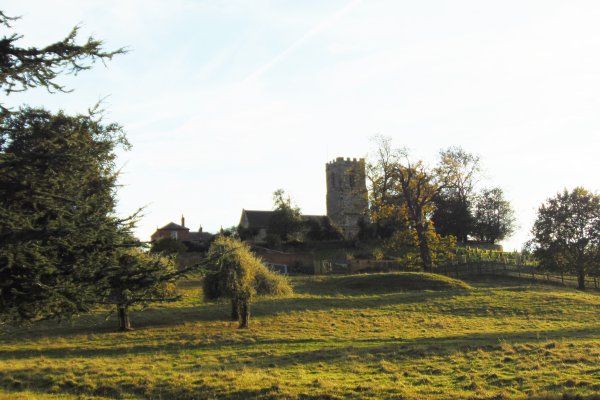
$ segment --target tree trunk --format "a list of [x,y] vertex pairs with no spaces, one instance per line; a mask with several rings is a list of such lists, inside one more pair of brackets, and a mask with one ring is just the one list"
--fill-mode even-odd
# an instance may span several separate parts
[[127,305],[118,305],[117,308],[118,308],[119,324],[119,330],[122,331],[128,331],[132,330],[130,322],[129,314]]
[[238,321],[240,318],[240,304],[238,299],[232,298],[231,301],[231,320],[234,321]]
[[583,290],[585,289],[585,271],[581,268],[579,269],[578,270],[578,289]]
[[249,302],[247,301],[242,301],[241,304],[240,308],[241,316],[239,328],[248,328],[249,324],[250,314],[250,309]]
[[417,223],[416,229],[419,247],[420,255],[422,260],[422,264],[425,272],[432,272],[433,263],[430,250],[429,245],[426,234],[426,228]]

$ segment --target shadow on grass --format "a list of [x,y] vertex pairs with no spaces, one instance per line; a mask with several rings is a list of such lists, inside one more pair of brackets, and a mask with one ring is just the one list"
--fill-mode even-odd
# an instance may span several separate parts
[[275,365],[279,367],[301,363],[316,363],[320,362],[333,363],[344,360],[350,354],[364,360],[369,358],[382,359],[388,361],[413,360],[428,357],[435,357],[446,356],[457,352],[468,352],[480,350],[492,351],[501,349],[501,342],[513,344],[538,343],[566,338],[589,339],[594,339],[598,337],[598,328],[582,328],[580,329],[562,329],[537,331],[477,333],[426,338],[404,339],[375,339],[353,340],[351,345],[343,346],[330,342],[323,343],[323,347],[315,350],[301,351],[295,352],[281,356],[270,356],[265,359],[256,359],[254,366],[266,368]]
[[[286,346],[297,345],[298,351],[291,351],[283,355],[248,350],[248,344],[237,344],[240,348],[240,354],[251,357],[253,367],[265,369],[302,365],[309,367],[313,364],[326,363],[333,365],[344,365],[350,355],[356,360],[367,360],[372,364],[384,360],[390,362],[445,356],[457,352],[471,353],[482,349],[486,351],[502,351],[500,340],[513,344],[538,343],[565,338],[591,339],[597,337],[597,329],[586,328],[504,333],[480,333],[400,340],[396,339],[374,339],[354,340],[352,345],[308,340],[266,340],[254,342],[252,346],[258,345],[279,344]],[[26,390],[69,394],[106,396],[110,398],[119,398],[125,396],[141,396],[151,398],[188,399],[217,398],[280,398],[277,386],[250,390],[239,388],[217,388],[206,386],[201,379],[183,387],[172,383],[167,379],[149,383],[143,380],[128,378],[112,381],[108,387],[101,382],[90,381],[84,366],[73,364],[70,368],[43,367],[0,371],[0,388],[15,392]],[[66,353],[55,350],[43,350],[31,355],[53,358],[90,356],[105,357],[123,354],[121,349],[104,348],[73,351]],[[189,347],[158,344],[153,346],[134,346],[127,349],[127,353],[165,352],[177,355],[178,351],[190,350]],[[215,371],[238,368],[240,362],[235,351],[229,358],[221,360],[214,367]],[[1,358],[28,357],[28,353],[17,351],[2,353]],[[542,351],[543,347],[524,347],[515,351],[524,353]],[[319,348],[302,351],[302,344],[313,343]],[[228,346],[227,341],[193,348]],[[558,385],[556,391],[569,389]]]
[[[374,308],[401,304],[422,303],[442,298],[449,299],[455,296],[468,294],[468,291],[440,291],[438,292],[406,292],[390,294],[363,296],[312,297],[266,298],[260,299],[252,305],[252,313],[254,317],[263,317],[285,313],[304,311],[315,311],[340,309]],[[132,326],[137,330],[154,327],[174,326],[188,323],[218,321],[229,321],[230,306],[228,302],[200,304],[196,307],[151,308],[131,312]],[[2,334],[4,340],[21,342],[24,338],[57,337],[62,337],[85,334],[99,334],[116,332],[118,323],[114,314],[107,319],[105,313],[93,313],[76,318],[72,321],[60,324],[54,321],[43,321],[26,328],[7,328]]]
[[[598,337],[598,327],[591,328],[522,331],[518,332],[496,332],[407,339],[388,338],[362,339],[353,339],[350,345],[341,345],[339,341],[329,341],[321,339],[254,339],[250,342],[235,340],[222,340],[203,343],[196,342],[164,341],[153,344],[132,345],[124,340],[121,345],[96,347],[91,346],[83,348],[74,346],[49,349],[38,349],[34,350],[22,349],[1,351],[0,360],[36,358],[40,357],[58,359],[90,357],[113,357],[150,354],[165,354],[176,355],[182,352],[207,349],[215,350],[222,347],[235,354],[242,354],[251,358],[256,366],[268,368],[272,363],[279,367],[300,362],[329,362],[353,354],[362,357],[368,354],[392,359],[417,358],[448,355],[457,351],[491,350],[500,348],[500,341],[515,344],[531,342],[535,343],[566,338],[589,339]],[[279,346],[291,352],[281,356],[274,356],[264,351],[264,346]],[[240,363],[234,356],[230,364]],[[310,346],[312,350],[301,350]],[[260,348],[255,351],[251,348]]]

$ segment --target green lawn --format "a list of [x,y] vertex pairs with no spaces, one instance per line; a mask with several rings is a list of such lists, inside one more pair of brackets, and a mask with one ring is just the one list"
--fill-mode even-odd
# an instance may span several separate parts
[[[115,333],[116,321],[102,313],[86,315],[64,326],[51,321],[3,334],[0,344],[0,399],[30,399],[155,398],[159,399],[266,398],[270,399],[405,398],[580,398],[600,398],[600,294],[532,284],[516,280],[456,282],[447,278],[408,274],[291,278],[297,294],[287,299],[259,299],[252,309],[251,329],[242,330],[227,320],[228,304],[202,303],[199,281],[191,280],[180,285],[185,297],[179,302],[133,313],[134,332]],[[405,290],[425,280],[419,290]]]

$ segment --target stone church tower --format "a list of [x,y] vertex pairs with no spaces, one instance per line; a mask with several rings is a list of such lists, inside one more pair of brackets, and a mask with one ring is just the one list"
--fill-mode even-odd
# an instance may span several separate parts
[[354,159],[339,157],[333,161],[326,164],[327,200],[327,215],[335,225],[339,227],[346,239],[351,239],[355,238],[359,231],[359,220],[367,218],[368,200],[366,185],[365,163],[364,159]]

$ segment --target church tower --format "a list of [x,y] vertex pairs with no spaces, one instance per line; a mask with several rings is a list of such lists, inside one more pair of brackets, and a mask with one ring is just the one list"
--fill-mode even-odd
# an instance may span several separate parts
[[339,157],[333,161],[326,164],[327,200],[327,215],[335,225],[339,227],[346,239],[354,239],[359,231],[359,220],[367,218],[368,202],[366,184],[365,159],[354,159]]

